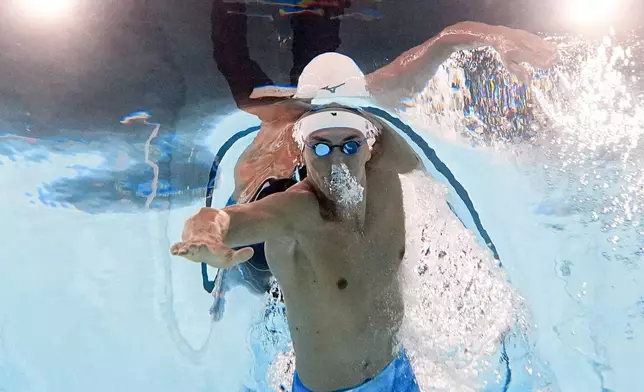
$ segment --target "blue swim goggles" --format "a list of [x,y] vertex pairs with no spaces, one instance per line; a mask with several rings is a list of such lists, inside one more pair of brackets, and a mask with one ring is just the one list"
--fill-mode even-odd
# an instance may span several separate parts
[[324,157],[329,155],[335,147],[340,148],[342,152],[346,155],[353,155],[357,153],[366,141],[359,141],[351,140],[346,142],[341,145],[333,145],[323,142],[318,142],[314,144],[305,144],[312,149],[317,157]]

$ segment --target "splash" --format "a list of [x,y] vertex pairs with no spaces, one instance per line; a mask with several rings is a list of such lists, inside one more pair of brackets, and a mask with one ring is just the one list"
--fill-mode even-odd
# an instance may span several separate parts
[[401,270],[401,278],[405,308],[404,322],[399,334],[400,343],[407,349],[414,364],[414,370],[422,390],[474,391],[483,386],[478,376],[492,370],[492,356],[499,351],[502,338],[513,326],[519,317],[524,317],[520,296],[510,287],[502,270],[489,253],[488,249],[476,242],[476,238],[458,219],[449,208],[445,200],[447,190],[423,172],[417,171],[401,177],[406,215],[407,251]]
[[628,41],[622,45],[613,35],[604,37],[598,45],[568,44],[564,53],[564,63],[555,78],[560,88],[555,89],[546,84],[537,86],[538,98],[553,125],[536,143],[547,152],[550,163],[545,168],[552,184],[550,192],[555,193],[557,188],[567,188],[576,195],[566,202],[577,205],[587,223],[599,222],[608,242],[613,242],[615,237],[631,237],[641,226],[644,201],[644,164],[641,139],[644,134],[644,106],[641,102],[642,94],[636,94],[639,77],[635,72],[638,68],[637,58],[642,56],[641,44],[637,42],[629,46]]
[[[559,44],[561,63],[550,71],[531,70],[534,78],[529,86],[521,84],[504,69],[496,53],[488,49],[462,52],[453,56],[419,94],[405,102],[407,107],[401,115],[404,120],[419,125],[417,129],[432,130],[432,137],[489,151],[489,156],[524,173],[542,199],[534,210],[536,220],[554,233],[553,240],[561,241],[553,262],[561,280],[566,283],[566,291],[577,306],[566,309],[566,314],[553,325],[562,348],[575,350],[580,356],[579,372],[590,362],[602,388],[614,390],[625,388],[633,373],[631,364],[633,360],[625,351],[636,352],[642,343],[634,337],[644,326],[644,318],[638,304],[642,303],[641,286],[641,265],[644,246],[644,142],[644,109],[640,66],[644,53],[641,37],[631,33],[618,35],[611,29],[607,35],[597,40],[566,36],[550,37]],[[558,375],[565,378],[568,367]],[[588,331],[582,339],[579,330]]]
[[295,356],[288,328],[288,321],[286,315],[286,307],[282,301],[281,292],[274,277],[271,282],[271,288],[270,293],[265,295],[266,310],[258,319],[251,331],[251,339],[255,346],[253,351],[256,357],[258,366],[253,370],[256,382],[260,386],[268,385],[270,391],[290,391],[292,386],[293,374],[295,370]]
[[[519,158],[513,162],[523,166],[529,175],[538,177],[542,182],[544,173],[549,193],[560,194],[563,188],[572,196],[561,203],[578,206],[568,210],[582,211],[586,222],[602,221],[602,232],[622,231],[620,237],[631,237],[633,232],[641,229],[644,206],[644,163],[642,159],[644,106],[641,102],[639,60],[644,56],[642,44],[636,36],[618,37],[612,31],[596,43],[574,37],[552,37],[559,43],[561,64],[548,71],[530,69],[534,79],[530,85],[523,84],[505,70],[496,52],[490,49],[461,52],[453,55],[441,68],[421,92],[405,102],[406,108],[402,114],[406,120],[434,131],[433,135],[457,144],[493,149],[500,158]],[[613,241],[608,234],[605,241]]]
[[269,385],[272,391],[292,391],[293,376],[295,369],[295,354],[291,345],[289,349],[283,352],[279,353],[276,359],[273,363],[269,371],[268,378],[269,376]]
[[356,207],[363,199],[364,189],[350,171],[346,164],[343,163],[339,165],[333,165],[331,169],[331,179],[327,181],[327,185],[331,193],[340,205],[348,207]]

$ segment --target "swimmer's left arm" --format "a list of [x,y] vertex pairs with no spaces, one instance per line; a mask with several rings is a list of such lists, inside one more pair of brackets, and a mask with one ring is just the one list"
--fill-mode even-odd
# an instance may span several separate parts
[[525,31],[513,29],[502,26],[493,26],[476,22],[461,22],[446,28],[435,37],[405,52],[389,64],[366,76],[367,86],[373,97],[387,106],[397,105],[402,97],[409,96],[415,91],[421,90],[434,75],[440,66],[455,52],[462,50],[470,50],[487,46],[493,47],[500,55],[505,66],[521,80],[525,82],[529,80],[528,72],[520,63],[527,62],[538,68],[549,68],[557,59],[557,48],[555,44],[545,41],[539,37]]

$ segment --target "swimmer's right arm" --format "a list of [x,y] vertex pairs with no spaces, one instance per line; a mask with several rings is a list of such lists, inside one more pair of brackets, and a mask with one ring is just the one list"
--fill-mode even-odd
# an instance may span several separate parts
[[251,203],[229,206],[221,210],[213,208],[201,208],[199,212],[188,219],[185,223],[181,241],[172,246],[171,253],[176,256],[180,256],[196,262],[205,262],[215,268],[231,268],[253,257],[253,248],[247,247],[237,250],[231,248],[269,241],[272,239],[290,235],[293,227],[292,217],[297,216],[299,210],[305,202],[306,197],[297,192],[281,192]]

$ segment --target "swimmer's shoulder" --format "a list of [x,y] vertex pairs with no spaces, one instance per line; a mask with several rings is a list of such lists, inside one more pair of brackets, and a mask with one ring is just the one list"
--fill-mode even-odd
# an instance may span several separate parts
[[380,132],[373,147],[370,160],[368,164],[368,168],[378,171],[385,171],[399,173],[406,173],[418,169],[422,167],[422,162],[420,158],[396,129],[378,116],[368,114],[367,117],[378,126]]
[[311,219],[319,216],[319,201],[307,177],[305,179],[290,187],[284,192],[285,200],[289,206],[288,210],[291,217],[295,222],[307,222],[311,223]]
[[310,207],[318,204],[318,200],[313,189],[313,187],[308,178],[305,179],[288,188],[284,193],[288,194],[292,202],[293,202],[299,207]]
[[264,198],[264,199],[270,200],[270,203],[278,207],[285,212],[290,212],[291,214],[309,210],[318,205],[318,201],[311,185],[308,181],[308,179],[304,179],[296,184],[281,192],[274,193]]
[[310,225],[315,216],[314,212],[319,210],[317,200],[309,185],[303,181],[290,187],[284,191],[271,194],[256,201],[225,207],[231,209],[244,209],[252,219],[259,220],[265,220],[267,219],[275,225],[275,229],[288,233],[295,233],[300,232],[303,227],[306,227],[307,221]]

